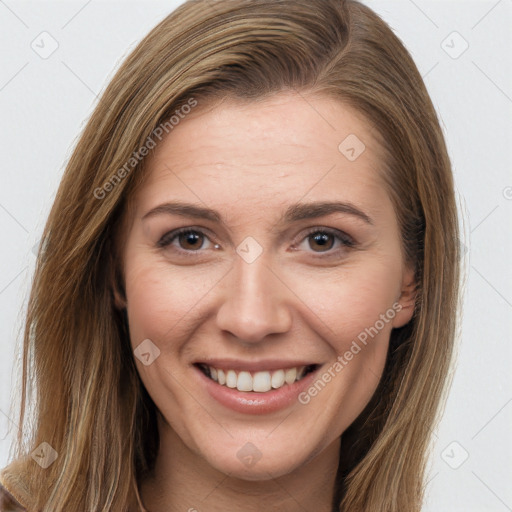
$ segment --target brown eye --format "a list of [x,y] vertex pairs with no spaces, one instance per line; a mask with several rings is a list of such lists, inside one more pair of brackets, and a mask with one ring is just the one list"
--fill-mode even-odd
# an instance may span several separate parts
[[321,258],[336,257],[342,257],[351,249],[356,247],[356,243],[354,239],[342,231],[334,229],[317,227],[309,230],[299,245],[302,250],[313,254],[313,257]]
[[330,250],[334,245],[334,235],[328,233],[322,232],[318,232],[308,237],[312,240],[310,247],[315,250],[315,246],[319,247],[321,252]]
[[158,247],[162,248],[171,249],[178,253],[187,254],[200,253],[200,249],[209,248],[205,246],[205,241],[210,241],[208,237],[205,234],[198,230],[184,228],[179,230],[167,233],[161,238],[157,244]]
[[181,233],[176,237],[178,238],[180,247],[185,250],[196,250],[201,248],[203,244],[204,240],[204,235],[195,231],[186,231],[188,232]]

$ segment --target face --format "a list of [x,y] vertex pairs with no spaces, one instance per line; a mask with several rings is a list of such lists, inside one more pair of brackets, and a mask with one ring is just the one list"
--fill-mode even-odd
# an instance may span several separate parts
[[160,436],[178,440],[195,458],[224,473],[251,481],[288,474],[335,446],[340,436],[368,404],[383,373],[391,329],[406,324],[413,314],[408,297],[413,272],[403,262],[400,233],[393,207],[381,176],[383,155],[363,117],[340,102],[321,96],[281,93],[263,101],[247,103],[230,100],[194,110],[158,145],[148,167],[148,177],[134,198],[134,215],[126,226],[123,256],[126,302],[117,297],[119,305],[127,308],[132,346],[141,379],[160,412]]

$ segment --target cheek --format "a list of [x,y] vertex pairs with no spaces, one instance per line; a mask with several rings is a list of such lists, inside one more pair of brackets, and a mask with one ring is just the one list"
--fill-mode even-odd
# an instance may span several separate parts
[[347,345],[362,332],[371,327],[388,312],[384,327],[379,321],[378,327],[384,336],[391,331],[391,321],[396,312],[393,307],[400,294],[400,269],[395,263],[368,259],[367,261],[323,273],[305,274],[299,279],[295,278],[294,292],[302,299],[313,314],[317,316],[323,326],[321,330],[330,341],[331,345],[338,351],[344,351]]
[[130,321],[130,331],[133,343],[147,338],[157,341],[163,340],[172,329],[181,329],[186,322],[182,322],[206,292],[206,281],[199,276],[192,273],[185,273],[187,277],[179,270],[173,271],[164,263],[139,258],[128,262],[126,266],[126,288],[128,316]]
[[[400,268],[383,262],[347,269],[336,273],[336,279],[331,275],[313,279],[301,279],[299,294],[308,298],[307,304],[310,310],[309,319],[321,328],[325,340],[330,346],[332,357],[315,382],[299,398],[302,404],[316,404],[324,411],[332,411],[331,427],[334,432],[343,432],[365,408],[376,390],[384,369],[389,345],[389,339],[398,304]],[[315,316],[320,322],[314,320]]]
[[337,431],[343,431],[364,408],[376,390],[385,365],[393,319],[395,318],[400,286],[401,270],[394,259],[390,258],[373,258],[332,272],[296,280],[298,296],[307,298],[310,323],[315,323],[330,347],[332,358],[314,385],[303,397],[305,404],[312,400],[320,400],[325,410],[344,411],[333,416],[333,428]]

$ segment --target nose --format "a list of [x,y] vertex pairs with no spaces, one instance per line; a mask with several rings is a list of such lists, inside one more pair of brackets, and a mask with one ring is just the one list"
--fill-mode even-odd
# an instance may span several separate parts
[[290,296],[291,292],[283,281],[269,265],[268,260],[261,255],[255,262],[248,263],[241,258],[236,258],[233,270],[229,272],[223,287],[223,300],[218,310],[216,319],[218,328],[232,334],[240,342],[246,345],[250,345],[261,341],[271,334],[285,333],[290,330],[292,323],[292,318],[289,301],[285,299]]

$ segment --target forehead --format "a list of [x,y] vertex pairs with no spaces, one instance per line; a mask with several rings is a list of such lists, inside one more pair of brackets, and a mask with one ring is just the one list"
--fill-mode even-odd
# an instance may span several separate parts
[[262,214],[262,210],[298,201],[305,196],[310,200],[347,200],[371,205],[377,209],[383,193],[381,170],[383,166],[383,151],[369,123],[359,112],[335,99],[311,94],[281,93],[263,100],[245,101],[230,98],[216,103],[201,103],[188,115],[158,144],[147,166],[147,176],[136,197],[137,210],[153,207],[156,203],[179,198],[228,208],[237,214]]

